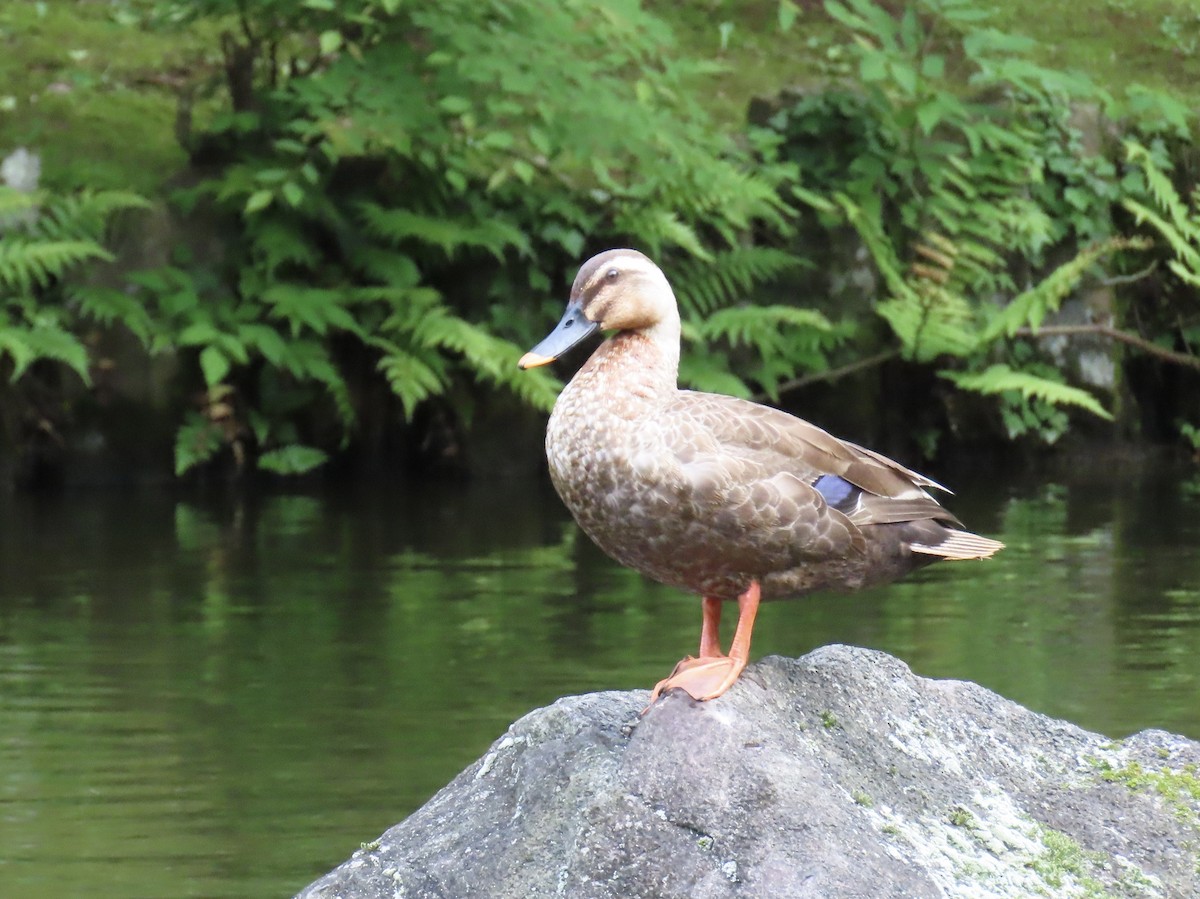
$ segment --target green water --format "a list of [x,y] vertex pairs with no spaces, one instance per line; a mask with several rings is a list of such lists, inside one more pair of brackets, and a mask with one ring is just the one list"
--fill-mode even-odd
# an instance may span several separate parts
[[[617,568],[585,542],[543,483],[512,482],[298,495],[171,497],[149,492],[6,497],[0,510],[0,897],[287,897],[413,809],[478,755],[516,716],[567,693],[650,686],[698,641],[699,603]],[[974,528],[1007,541],[1009,548],[992,562],[937,566],[908,582],[853,597],[821,597],[763,607],[753,653],[798,655],[828,642],[878,647],[906,660],[921,674],[974,680],[1027,706],[1114,736],[1156,726],[1200,738],[1200,475],[1180,476],[1126,474],[1089,484],[1010,486],[962,483],[953,507]]]

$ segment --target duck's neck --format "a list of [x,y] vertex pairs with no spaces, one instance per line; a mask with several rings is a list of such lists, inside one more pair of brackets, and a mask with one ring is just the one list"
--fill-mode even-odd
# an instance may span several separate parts
[[601,395],[655,403],[674,394],[677,389],[680,346],[680,321],[676,318],[636,331],[622,331],[601,345],[578,373],[575,380],[589,391],[602,391]]

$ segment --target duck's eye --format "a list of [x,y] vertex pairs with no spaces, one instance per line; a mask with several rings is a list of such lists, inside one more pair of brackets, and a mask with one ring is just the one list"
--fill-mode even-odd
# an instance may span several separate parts
[[620,273],[618,269],[612,268],[607,271],[605,275],[608,282],[615,282],[618,278]]

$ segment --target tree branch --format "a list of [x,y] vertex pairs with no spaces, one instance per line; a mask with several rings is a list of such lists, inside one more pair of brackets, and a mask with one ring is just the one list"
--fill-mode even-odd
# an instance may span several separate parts
[[884,363],[899,356],[899,350],[893,349],[880,352],[834,369],[809,374],[783,383],[779,388],[779,394],[802,388],[817,383],[833,382],[843,377]]
[[1107,277],[1100,279],[1100,283],[1104,286],[1119,286],[1134,283],[1151,275],[1156,269],[1158,265],[1158,261],[1154,260],[1146,267],[1139,271],[1126,275],[1116,275]]
[[1072,325],[1050,325],[1041,327],[1035,330],[1027,327],[1018,329],[1013,336],[1032,338],[1040,338],[1058,336],[1077,336],[1086,335],[1103,337],[1130,345],[1150,355],[1168,362],[1200,370],[1200,357],[1167,349],[1156,344],[1138,335],[1105,324],[1092,323]]

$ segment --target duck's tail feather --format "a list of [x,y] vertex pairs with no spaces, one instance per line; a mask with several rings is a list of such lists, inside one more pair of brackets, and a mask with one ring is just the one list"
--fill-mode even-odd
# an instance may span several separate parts
[[945,539],[935,544],[910,544],[911,551],[951,560],[982,559],[988,558],[998,551],[1004,548],[1004,544],[995,540],[968,532],[954,529],[947,529]]

